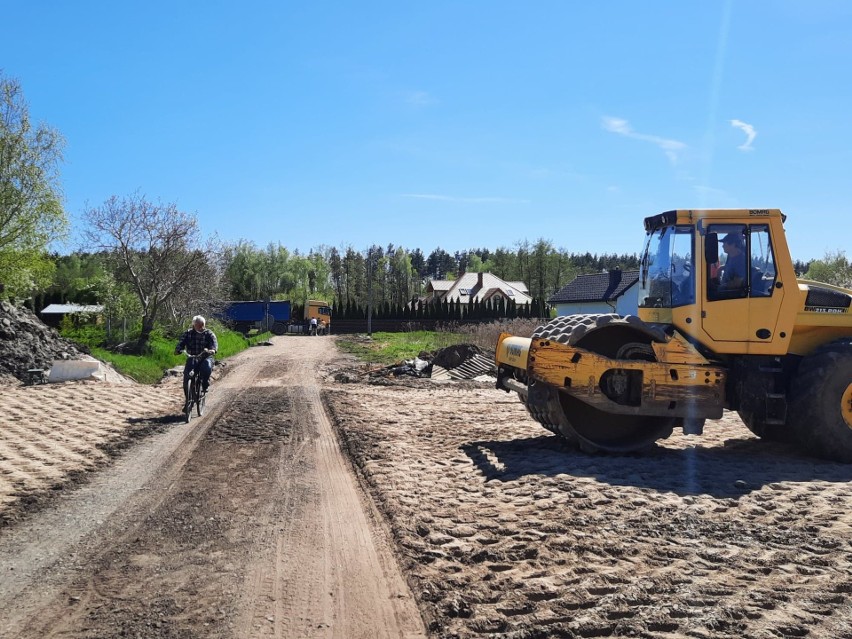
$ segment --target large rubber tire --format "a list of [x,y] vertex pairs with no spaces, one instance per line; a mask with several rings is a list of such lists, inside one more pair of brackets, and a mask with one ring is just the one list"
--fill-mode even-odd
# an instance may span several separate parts
[[797,373],[791,384],[788,408],[788,421],[800,444],[809,452],[820,457],[852,464],[852,339],[845,338],[823,345],[802,359]]
[[767,424],[762,420],[756,417],[753,413],[745,411],[738,411],[738,414],[746,426],[753,434],[766,441],[790,443],[796,439],[794,434],[788,424]]
[[[556,431],[585,452],[637,452],[647,449],[660,439],[670,436],[678,420],[673,418],[625,415],[605,412],[591,406],[568,394],[552,389],[554,396],[548,404],[547,422],[560,424]],[[543,338],[569,345],[581,347],[601,355],[614,358],[622,346],[627,343],[660,341],[666,338],[661,330],[646,324],[636,316],[622,316],[615,314],[588,314],[559,317],[534,331],[533,339]],[[531,411],[534,418],[548,428],[544,421]]]

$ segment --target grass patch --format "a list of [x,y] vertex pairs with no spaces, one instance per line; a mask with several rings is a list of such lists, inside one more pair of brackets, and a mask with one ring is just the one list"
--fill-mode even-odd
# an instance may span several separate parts
[[338,337],[337,344],[342,350],[370,363],[391,364],[412,359],[423,351],[432,352],[454,343],[464,342],[463,336],[459,335],[457,340],[453,341],[454,334],[429,331],[412,331],[399,333],[383,332],[374,332],[371,340],[364,335],[350,335]]
[[[174,355],[174,349],[178,338],[169,338],[154,334],[149,341],[150,352],[142,356],[118,354],[107,349],[100,345],[92,344],[94,337],[89,335],[89,347],[93,356],[102,361],[109,363],[121,374],[143,384],[153,384],[161,380],[165,371],[176,366],[184,364],[186,358],[182,355]],[[219,348],[215,358],[223,359],[236,354],[247,348],[252,344],[267,340],[271,337],[271,332],[261,333],[248,338],[237,332],[229,330],[221,326],[210,326],[216,334]],[[68,335],[69,339],[74,339],[76,335]]]
[[483,323],[462,324],[455,322],[444,324],[435,331],[379,332],[373,333],[372,340],[363,335],[353,335],[339,336],[336,341],[340,349],[370,363],[389,365],[412,359],[422,351],[432,352],[457,344],[474,344],[485,352],[494,351],[500,333],[504,332],[523,337],[530,337],[535,329],[545,321],[536,319],[513,319]]
[[91,352],[94,357],[110,364],[121,374],[142,383],[151,384],[158,382],[163,376],[164,371],[171,366],[164,366],[162,361],[146,356],[138,356],[118,354],[99,347],[92,347]]
[[259,344],[259,343],[268,341],[272,337],[272,333],[267,331],[268,332],[257,333],[245,338],[249,346],[253,346]]

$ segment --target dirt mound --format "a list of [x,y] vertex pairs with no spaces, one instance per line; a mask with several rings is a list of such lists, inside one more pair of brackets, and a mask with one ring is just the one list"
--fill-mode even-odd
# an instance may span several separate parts
[[71,342],[60,337],[56,330],[45,325],[29,309],[18,307],[6,301],[0,301],[0,380],[10,375],[22,381],[26,379],[28,370],[36,368],[49,369],[53,361],[59,359],[74,359],[82,354]]
[[453,369],[477,355],[483,355],[483,350],[472,344],[458,344],[439,350],[435,355],[432,361],[433,365],[436,365],[446,369]]
[[495,377],[497,373],[493,352],[486,351],[472,344],[460,344],[440,350],[436,354],[431,366],[430,375],[432,380],[443,381],[451,379],[458,380],[478,380],[483,381]]

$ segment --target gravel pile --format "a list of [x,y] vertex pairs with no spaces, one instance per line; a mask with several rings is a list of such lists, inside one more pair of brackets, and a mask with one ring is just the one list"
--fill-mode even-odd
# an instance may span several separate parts
[[18,307],[6,301],[0,301],[0,379],[13,377],[25,382],[28,369],[50,369],[53,361],[59,359],[75,359],[82,353],[70,342],[62,338],[56,330],[45,325],[38,317],[25,307]]

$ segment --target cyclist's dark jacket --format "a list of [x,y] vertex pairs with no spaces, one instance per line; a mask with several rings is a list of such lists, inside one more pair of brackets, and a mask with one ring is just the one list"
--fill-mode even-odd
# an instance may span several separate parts
[[[218,351],[218,342],[214,333],[209,329],[205,329],[200,333],[193,328],[184,332],[180,338],[176,347],[176,351],[179,352],[185,348],[190,355],[199,355],[205,348],[214,351]],[[214,357],[211,353],[208,357]]]

